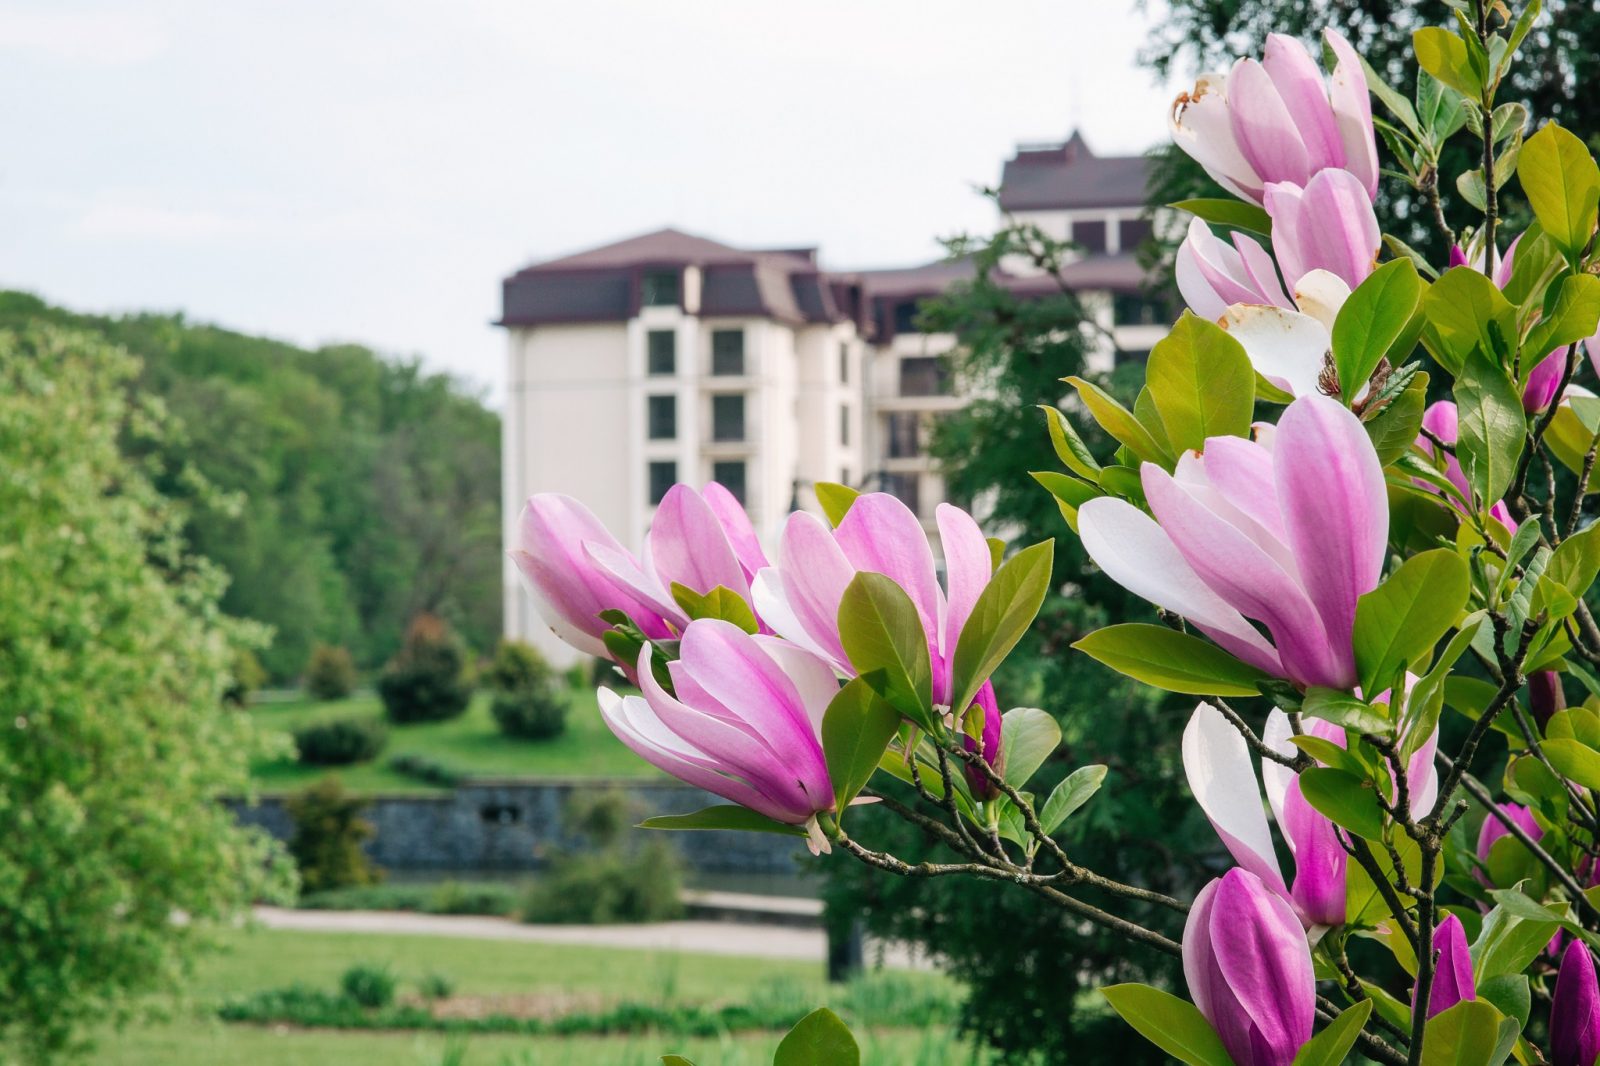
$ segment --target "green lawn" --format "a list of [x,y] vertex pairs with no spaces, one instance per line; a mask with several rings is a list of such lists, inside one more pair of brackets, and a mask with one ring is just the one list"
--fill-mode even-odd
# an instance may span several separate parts
[[[466,777],[540,776],[651,777],[658,773],[618,742],[601,721],[593,689],[574,690],[565,733],[550,741],[527,741],[503,737],[489,712],[487,694],[478,694],[465,714],[449,721],[392,727],[386,748],[374,762],[334,770],[343,784],[356,791],[430,791],[430,785],[389,769],[386,762],[396,754],[421,754]],[[382,716],[382,707],[375,696],[359,695],[346,700],[329,702],[305,700],[256,704],[251,713],[264,728],[287,732],[313,721],[350,715]],[[329,768],[309,767],[287,759],[255,764],[253,774],[263,792],[279,792],[300,789],[330,772]]]
[[[406,993],[426,973],[444,974],[462,995],[558,993],[606,1002],[711,1003],[747,1000],[753,995],[793,996],[807,1004],[828,1002],[828,990],[817,963],[411,936],[242,930],[225,936],[222,952],[203,961],[194,978],[193,1006],[169,1020],[105,1036],[93,1062],[107,1066],[323,1066],[442,1066],[450,1040],[437,1034],[332,1032],[221,1024],[207,1008],[223,998],[300,981],[332,989],[345,969],[355,962],[387,963]],[[700,1066],[766,1066],[781,1033],[698,1039],[673,1037],[548,1037],[478,1036],[467,1041],[462,1066],[655,1066],[664,1051],[687,1055]],[[938,1062],[955,1066],[976,1060],[944,1030],[860,1033],[866,1066],[903,1066]],[[948,980],[936,974],[915,974],[909,980],[942,983]]]

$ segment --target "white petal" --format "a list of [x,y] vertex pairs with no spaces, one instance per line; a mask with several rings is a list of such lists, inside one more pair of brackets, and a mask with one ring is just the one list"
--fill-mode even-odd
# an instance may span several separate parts
[[1316,393],[1318,380],[1332,339],[1328,328],[1312,316],[1273,307],[1250,305],[1239,305],[1228,309],[1220,324],[1241,343],[1256,370],[1275,385],[1297,397]]
[[[1265,758],[1262,762],[1262,773],[1264,789],[1275,818],[1281,826],[1283,817],[1283,807],[1288,787],[1296,776],[1294,770]],[[1298,754],[1298,750],[1288,739],[1294,734],[1288,716],[1280,709],[1275,706],[1268,714],[1261,736],[1263,743],[1272,750],[1291,758]],[[1294,840],[1286,835],[1290,851],[1294,851]]]
[[1305,274],[1295,286],[1294,298],[1299,310],[1321,322],[1331,335],[1335,320],[1340,309],[1351,294],[1351,289],[1341,277],[1327,270],[1317,269]]
[[1243,736],[1211,704],[1199,703],[1182,737],[1182,759],[1191,791],[1234,858],[1278,894],[1288,895],[1276,856],[1249,750]]
[[759,619],[781,637],[819,656],[836,668],[841,668],[844,664],[837,663],[814,641],[799,620],[788,600],[779,570],[775,566],[759,570],[751,583],[752,593],[752,605]]

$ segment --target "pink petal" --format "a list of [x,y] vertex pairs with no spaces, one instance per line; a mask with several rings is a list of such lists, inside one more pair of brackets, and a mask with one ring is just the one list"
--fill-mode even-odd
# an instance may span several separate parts
[[704,499],[687,485],[677,484],[670,489],[658,507],[648,535],[649,560],[664,586],[677,583],[704,595],[721,585],[749,599],[748,580],[716,514]]
[[856,499],[834,533],[838,546],[856,570],[884,574],[906,592],[917,609],[930,643],[938,642],[944,614],[944,596],[939,586],[933,554],[921,523],[909,508],[895,496],[880,492],[861,495]]
[[1228,80],[1228,102],[1231,124],[1235,139],[1252,170],[1267,183],[1288,181],[1303,186],[1313,173],[1310,157],[1300,131],[1267,71],[1257,61],[1246,59],[1236,64]]
[[1328,167],[1344,167],[1345,153],[1321,72],[1304,46],[1297,40],[1282,34],[1269,34],[1261,63],[1281,98],[1304,143],[1311,172]]
[[1256,240],[1240,232],[1235,232],[1232,236],[1233,243],[1240,256],[1241,262],[1253,288],[1263,296],[1259,302],[1292,310],[1294,305],[1286,295],[1278,274],[1277,268],[1272,258]]
[[817,516],[802,511],[791,514],[779,542],[779,572],[787,601],[800,625],[822,651],[837,664],[849,664],[839,637],[838,619],[840,602],[856,571],[835,540],[833,531]]
[[730,491],[717,482],[709,482],[702,491],[703,498],[718,519],[739,561],[747,579],[753,579],[754,575],[769,564],[762,546],[746,511]]
[[1345,156],[1344,166],[1361,184],[1370,199],[1377,198],[1379,169],[1369,91],[1360,59],[1347,40],[1335,30],[1326,29],[1324,35],[1337,60],[1330,82],[1330,102],[1336,118]]
[[941,503],[936,510],[936,519],[945,561],[948,601],[942,645],[943,654],[947,659],[952,656],[962,630],[982,591],[987,587],[993,571],[992,557],[988,543],[977,524],[968,513],[947,503]]
[[1239,1047],[1224,1034],[1224,1042],[1237,1061],[1287,1065],[1312,1035],[1315,1007],[1315,979],[1310,952],[1300,922],[1286,901],[1243,871],[1234,870],[1223,877],[1210,912],[1210,934],[1217,969],[1251,1023],[1250,1056],[1241,1056]]
[[1169,115],[1169,131],[1174,143],[1198,162],[1215,181],[1242,199],[1261,203],[1263,181],[1241,152],[1232,128],[1228,98],[1230,74],[1201,74],[1191,91],[1179,97]]

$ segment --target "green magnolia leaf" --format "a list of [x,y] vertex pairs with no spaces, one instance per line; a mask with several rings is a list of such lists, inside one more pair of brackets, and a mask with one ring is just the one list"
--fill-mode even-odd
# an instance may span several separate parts
[[1374,416],[1363,421],[1382,465],[1387,466],[1407,453],[1418,436],[1426,406],[1429,375],[1423,371],[1413,375],[1402,391]]
[[1041,826],[1046,834],[1051,833],[1080,808],[1099,790],[1109,770],[1105,765],[1093,764],[1078,769],[1060,782],[1051,793],[1038,815]]
[[674,600],[692,620],[706,618],[718,619],[731,622],[750,634],[758,633],[760,627],[752,609],[745,599],[732,589],[719,585],[704,596],[677,582],[672,582],[670,588]]
[[696,1066],[692,1061],[682,1056],[668,1054],[661,1057],[661,1066]]
[[1514,890],[1501,890],[1493,893],[1497,905],[1483,919],[1481,931],[1471,947],[1475,980],[1484,981],[1504,975],[1521,973],[1544,951],[1553,935],[1562,926],[1562,916],[1553,914]]
[[1422,301],[1425,319],[1422,339],[1436,360],[1453,375],[1458,374],[1466,359],[1476,350],[1485,353],[1484,358],[1495,364],[1507,364],[1517,336],[1516,310],[1492,280],[1470,266],[1458,266],[1447,271],[1427,289]]
[[1174,458],[1166,447],[1154,437],[1138,418],[1097,385],[1078,377],[1071,377],[1066,380],[1075,387],[1081,400],[1099,425],[1112,437],[1131,451],[1137,459],[1156,463],[1169,470],[1174,465]]
[[[1585,397],[1573,397],[1569,395],[1568,399],[1558,406],[1554,417],[1547,428],[1544,440],[1562,464],[1576,474],[1581,474],[1585,466],[1586,454],[1600,439],[1600,404]],[[1591,472],[1584,492],[1600,491],[1600,463]]]
[[1256,695],[1268,676],[1202,639],[1163,626],[1141,623],[1130,623],[1111,626],[1086,635],[1072,646],[1125,675],[1165,690],[1195,695],[1240,696]]
[[1383,814],[1373,789],[1361,779],[1347,771],[1324,767],[1313,767],[1302,772],[1299,777],[1302,793],[1309,804],[1338,825],[1368,840],[1381,841],[1383,837]]
[[1039,405],[1046,414],[1049,431],[1053,446],[1061,462],[1080,477],[1097,484],[1101,467],[1064,414],[1053,406]]
[[1595,230],[1600,203],[1600,170],[1582,140],[1552,121],[1527,139],[1522,148],[1519,171],[1522,187],[1535,214],[1545,233],[1573,260],[1583,251]]
[[1177,455],[1177,449],[1173,448],[1168,438],[1167,431],[1155,402],[1153,392],[1148,383],[1141,387],[1135,399],[1133,414],[1139,422],[1168,454]]
[[841,643],[856,673],[898,711],[927,729],[934,729],[931,692],[931,668],[928,640],[915,607],[906,592],[885,575],[862,571],[852,579],[841,600],[838,617]]
[[962,628],[954,651],[951,680],[952,708],[964,712],[983,684],[1010,653],[1035,619],[1049,590],[1053,563],[1054,541],[1044,541],[1021,550],[999,567],[979,596]]
[[1562,541],[1553,554],[1545,572],[1546,579],[1555,582],[1575,597],[1583,597],[1600,573],[1600,523],[1595,523]]
[[1424,27],[1413,32],[1413,47],[1419,66],[1435,78],[1471,99],[1476,100],[1482,96],[1484,84],[1482,75],[1472,61],[1467,41],[1448,30],[1440,27]]
[[1241,344],[1219,326],[1186,310],[1169,334],[1152,348],[1147,365],[1147,385],[1173,452],[1202,448],[1207,438],[1219,436],[1248,437],[1254,408],[1254,369]]
[[1526,437],[1527,425],[1519,391],[1504,371],[1488,362],[1480,355],[1470,355],[1464,362],[1454,388],[1459,428],[1457,451],[1464,475],[1485,507],[1499,500],[1509,487]]
[[1015,708],[1002,715],[1002,748],[1001,765],[1006,782],[1016,788],[1021,788],[1059,745],[1061,734],[1059,725],[1053,716],[1039,708]]
[[1500,1066],[1510,1054],[1520,1030],[1515,1019],[1505,1017],[1497,1008],[1482,999],[1462,1001],[1435,1016],[1426,1023],[1421,1061],[1424,1066]]
[[1456,620],[1464,606],[1471,585],[1468,565],[1451,550],[1440,548],[1411,557],[1377,588],[1358,599],[1354,631],[1354,648],[1363,691],[1379,692],[1407,665],[1427,653]]
[[1271,236],[1271,221],[1266,211],[1257,205],[1233,199],[1211,198],[1198,198],[1180,201],[1167,206],[1188,212],[1208,223],[1242,229],[1265,236]]
[[834,786],[836,806],[840,815],[868,782],[902,721],[900,715],[858,677],[849,681],[830,702],[824,714],[820,734],[829,776]]
[[1130,983],[1108,986],[1099,990],[1112,1007],[1129,1025],[1159,1048],[1188,1066],[1233,1066],[1232,1061],[1214,1030],[1195,1006],[1184,1000],[1148,985]]
[[1559,773],[1580,785],[1592,789],[1600,789],[1600,752],[1576,739],[1564,738],[1547,739],[1543,746],[1546,757]]
[[814,485],[814,492],[819,503],[831,525],[836,528],[844,518],[853,502],[861,494],[858,490],[842,484],[827,482],[819,482]]
[[1542,358],[1564,358],[1566,353],[1558,350],[1594,335],[1600,322],[1600,279],[1591,274],[1575,274],[1563,279],[1554,305],[1529,332],[1523,347],[1522,365],[1519,379],[1523,384]]
[[1341,690],[1313,686],[1307,689],[1301,710],[1304,714],[1329,721],[1346,729],[1368,734],[1383,735],[1392,730],[1392,723],[1380,713],[1357,696]]
[[1065,520],[1072,529],[1077,533],[1077,513],[1083,504],[1104,494],[1099,488],[1086,482],[1055,471],[1032,471],[1029,475],[1054,496]]
[[1531,1010],[1530,982],[1527,975],[1519,973],[1500,975],[1479,984],[1477,988],[1478,996],[1493,1005],[1505,1015],[1516,1020],[1520,1026],[1526,1026]]
[[1401,728],[1401,756],[1408,760],[1433,733],[1443,707],[1447,682],[1454,664],[1471,644],[1488,617],[1482,612],[1477,612],[1465,621],[1428,672],[1414,684],[1406,700],[1406,708]]
[[799,1021],[781,1041],[774,1056],[773,1066],[860,1066],[860,1050],[849,1029],[835,1013],[825,1008],[820,1008]]
[[768,832],[802,837],[807,835],[802,828],[777,822],[745,807],[729,804],[711,806],[690,814],[653,816],[637,824],[639,828],[666,830],[728,830]]
[[1372,1002],[1361,1001],[1345,1009],[1320,1033],[1302,1047],[1293,1060],[1292,1066],[1340,1066],[1355,1043],[1372,1010]]
[[1332,333],[1332,351],[1340,383],[1341,397],[1347,407],[1353,402],[1384,358],[1397,365],[1413,350],[1424,322],[1420,310],[1425,285],[1409,259],[1395,259],[1380,267],[1358,286],[1338,311]]
[[1481,167],[1460,174],[1457,178],[1457,191],[1466,202],[1477,211],[1485,211],[1487,206],[1487,189],[1483,171]]

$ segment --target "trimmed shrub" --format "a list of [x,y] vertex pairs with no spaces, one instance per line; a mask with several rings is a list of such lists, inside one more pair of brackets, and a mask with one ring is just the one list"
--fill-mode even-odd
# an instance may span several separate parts
[[423,612],[412,620],[400,651],[378,679],[377,689],[390,721],[399,724],[444,720],[456,717],[465,711],[470,701],[472,688],[468,667],[469,659],[464,645],[442,620]]
[[567,802],[567,820],[585,839],[586,847],[555,853],[546,871],[527,890],[520,915],[525,922],[570,924],[666,921],[682,916],[682,865],[676,850],[664,840],[650,836],[641,847],[630,847],[625,831],[634,820],[631,803],[619,789],[575,793]]
[[456,786],[463,779],[463,775],[435,760],[423,755],[411,753],[405,753],[392,756],[388,762],[389,768],[397,773],[426,783],[448,788]]
[[296,827],[289,849],[298,866],[303,888],[312,892],[348,886],[373,884],[381,880],[382,871],[367,858],[360,845],[374,834],[374,827],[361,816],[367,808],[367,801],[347,793],[335,777],[329,777],[290,798],[286,805]]
[[418,992],[425,1000],[434,1001],[445,999],[452,995],[455,987],[453,981],[448,977],[437,972],[430,972],[418,980]]
[[517,913],[522,889],[515,884],[500,882],[464,882],[447,881],[437,884],[393,884],[360,886],[302,894],[296,905],[302,910],[374,910],[407,911],[434,914],[507,916]]
[[307,725],[293,732],[299,760],[304,765],[321,766],[340,766],[369,761],[380,753],[388,738],[388,728],[382,720],[367,716],[359,717],[351,716]]
[[357,681],[357,673],[351,653],[345,647],[328,645],[319,642],[313,648],[305,668],[304,685],[306,692],[315,699],[325,701],[345,699],[353,692]]
[[486,678],[493,691],[491,711],[501,732],[508,736],[533,740],[550,739],[564,732],[570,703],[563,679],[532,646],[519,641],[505,640],[499,644]]
[[382,1009],[394,1004],[397,982],[387,966],[362,963],[358,963],[346,970],[341,979],[341,990],[344,996],[363,1007],[370,1009]]

